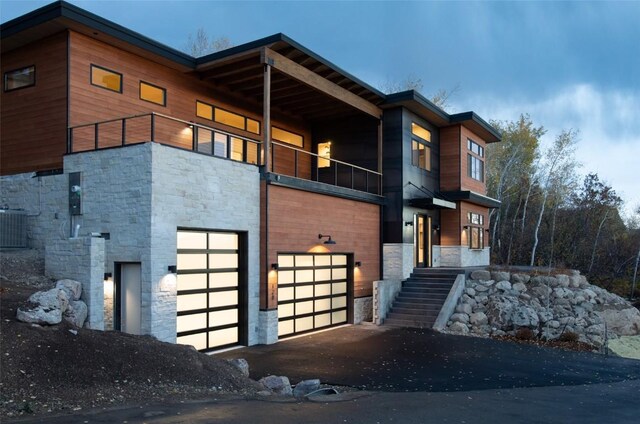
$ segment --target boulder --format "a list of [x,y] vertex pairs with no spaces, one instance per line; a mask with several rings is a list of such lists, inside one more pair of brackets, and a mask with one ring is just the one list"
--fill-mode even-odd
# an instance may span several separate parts
[[510,327],[512,324],[512,315],[518,303],[517,298],[509,296],[499,295],[501,296],[492,296],[489,301],[486,314],[489,322],[492,326],[504,329]]
[[562,287],[566,288],[570,286],[570,279],[568,275],[560,274],[555,276],[557,280],[559,286]]
[[499,282],[495,284],[495,288],[499,290],[506,291],[511,290],[512,287],[510,282],[505,280],[501,281],[499,281]]
[[521,293],[523,293],[527,291],[527,289],[526,285],[522,282],[517,282],[512,285],[512,289],[517,291]]
[[310,379],[308,380],[304,380],[295,385],[293,391],[293,395],[298,398],[303,397],[314,391],[318,390],[320,387],[320,379]]
[[488,322],[488,318],[486,314],[482,312],[477,312],[470,315],[469,320],[470,323],[475,326],[479,326],[486,325]]
[[640,334],[640,311],[637,309],[632,307],[630,308],[618,310],[614,309],[606,309],[599,312],[600,315],[606,323],[608,330],[620,336],[632,336]]
[[548,321],[548,326],[553,329],[558,329],[560,326],[560,322],[556,320],[552,320]]
[[494,271],[492,272],[491,273],[491,279],[492,279],[496,281],[509,281],[511,277],[510,272],[502,271]]
[[247,361],[245,359],[241,358],[238,358],[234,359],[229,359],[228,362],[239,370],[240,370],[242,374],[246,377],[249,377],[249,365]]
[[466,303],[461,303],[456,306],[455,311],[459,313],[463,313],[467,315],[470,315],[472,312],[472,306]]
[[56,288],[45,291],[40,291],[33,294],[28,298],[27,304],[23,307],[18,308],[17,313],[17,318],[19,321],[38,324],[42,325],[45,324],[53,325],[58,324],[62,321],[62,315],[67,309],[69,304],[69,300],[65,290]]
[[78,328],[82,328],[86,319],[88,314],[88,310],[87,306],[85,302],[80,300],[71,300],[67,309],[63,314],[63,319],[67,322]]
[[451,316],[450,320],[455,323],[456,322],[465,323],[465,324],[469,322],[469,315],[465,313],[455,313]]
[[537,311],[538,318],[540,322],[545,323],[553,319],[553,315],[551,311],[543,310],[539,310],[541,311]]
[[582,291],[582,295],[587,297],[586,298],[589,300],[595,299],[597,296],[597,294],[592,290],[587,288]]
[[519,327],[527,327],[534,328],[538,326],[539,322],[538,315],[534,309],[527,306],[520,306],[514,309],[512,317],[513,325]]
[[513,273],[515,274],[511,274],[511,280],[510,280],[512,284],[521,283],[525,284],[529,282],[531,278],[530,275],[525,274]]
[[489,287],[482,285],[477,285],[475,288],[475,289],[477,293],[486,292],[489,290]]
[[471,273],[471,279],[473,280],[486,281],[491,279],[491,275],[489,271],[483,270],[476,270]]
[[569,287],[575,288],[579,288],[580,286],[580,282],[581,280],[580,275],[573,275],[569,277]]
[[562,299],[569,298],[567,297],[572,297],[573,293],[572,291],[566,288],[559,287],[554,289],[553,290],[554,294],[557,298]]
[[465,335],[469,333],[469,329],[467,325],[461,322],[455,322],[449,327],[449,331],[452,333],[458,334]]
[[476,295],[476,290],[470,287],[465,289],[465,292],[467,295],[472,297]]
[[291,385],[288,378],[285,376],[278,376],[270,375],[259,380],[259,382],[274,393],[281,395],[292,395],[293,393]]
[[69,300],[79,300],[81,296],[82,292],[82,283],[74,280],[68,279],[64,279],[62,280],[58,280],[55,287],[64,290],[67,294]]

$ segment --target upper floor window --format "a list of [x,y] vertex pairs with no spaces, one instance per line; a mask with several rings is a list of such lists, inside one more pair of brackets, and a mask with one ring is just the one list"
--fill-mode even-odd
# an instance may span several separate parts
[[484,158],[484,148],[477,143],[469,139],[467,141],[468,149],[471,153],[467,153],[467,166],[468,176],[478,181],[484,182],[484,161],[480,158]]
[[428,171],[431,170],[430,149],[427,145],[421,142],[416,140],[412,140],[412,165]]
[[214,121],[226,125],[243,130],[257,134],[260,134],[260,123],[256,120],[246,117],[242,115],[219,108],[200,101],[196,101],[196,115],[199,117]]
[[30,66],[6,72],[4,75],[4,90],[5,92],[28,87],[35,85],[35,64]]
[[96,86],[120,93],[122,93],[122,74],[96,65],[91,64],[91,78],[90,80],[91,84]]
[[428,130],[419,125],[414,122],[412,122],[411,126],[412,134],[426,141],[430,142],[431,140],[431,132]]
[[140,99],[163,106],[166,106],[166,89],[141,81],[140,84]]
[[272,129],[272,139],[278,141],[296,146],[302,148],[304,144],[303,136],[280,128],[273,126]]
[[327,141],[322,143],[318,143],[318,151],[317,168],[323,168],[330,167],[331,163],[330,159],[331,157],[331,141]]

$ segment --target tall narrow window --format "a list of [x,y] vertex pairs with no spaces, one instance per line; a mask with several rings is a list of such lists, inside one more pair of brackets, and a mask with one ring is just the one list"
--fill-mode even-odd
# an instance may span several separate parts
[[330,167],[331,149],[331,140],[323,143],[318,143],[318,165],[317,163],[318,168],[323,168]]
[[140,99],[163,106],[166,106],[166,89],[141,81],[140,84]]
[[484,215],[477,213],[471,212],[467,212],[467,223],[472,224],[468,226],[469,232],[469,249],[484,249]]
[[122,74],[96,65],[91,65],[91,84],[109,90],[120,93],[122,93]]
[[412,144],[412,165],[428,171],[432,170],[431,169],[430,147],[429,147],[423,143],[413,139]]
[[28,87],[35,85],[35,65],[34,65],[6,72],[4,75],[4,90],[5,92]]
[[467,171],[469,177],[474,179],[478,181],[484,182],[484,161],[481,159],[484,158],[484,148],[477,143],[470,139],[468,139],[467,144],[469,152],[467,155]]

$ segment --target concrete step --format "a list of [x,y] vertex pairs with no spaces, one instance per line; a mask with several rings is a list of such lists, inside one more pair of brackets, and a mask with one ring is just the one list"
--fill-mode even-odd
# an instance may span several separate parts
[[387,314],[394,314],[407,315],[429,317],[435,317],[439,316],[440,308],[430,309],[414,308],[410,308],[398,307],[394,306]]
[[388,326],[395,327],[420,328],[432,328],[434,321],[421,321],[409,320],[389,319],[389,318],[384,320],[383,324]]
[[455,275],[459,274],[463,274],[466,272],[464,269],[450,268],[413,268],[413,272],[417,274],[455,274]]
[[416,278],[444,278],[451,279],[455,280],[458,274],[454,273],[425,273],[413,272],[409,275]]
[[406,300],[401,300],[397,301],[392,304],[392,308],[406,308],[426,310],[440,310],[442,306],[442,302],[437,300],[433,301],[419,301],[408,299]]
[[387,313],[387,318],[403,320],[424,321],[431,320],[435,320],[438,314],[426,314],[418,312],[419,313],[408,313],[392,312]]
[[394,301],[405,302],[419,303],[430,302],[428,303],[437,302],[443,304],[447,297],[448,293],[437,294],[431,293],[432,294],[410,293],[406,293],[400,292]]
[[415,293],[430,294],[428,293],[437,294],[447,294],[451,291],[451,286],[447,287],[415,287],[402,287],[401,292],[404,293]]
[[403,284],[403,288],[405,287],[410,288],[408,287],[415,288],[424,288],[445,289],[450,289],[454,285],[450,282],[423,282],[411,280],[406,280]]

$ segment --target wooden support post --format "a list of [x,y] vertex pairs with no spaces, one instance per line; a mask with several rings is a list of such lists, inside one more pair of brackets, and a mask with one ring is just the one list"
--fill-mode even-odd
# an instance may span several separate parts
[[270,103],[271,97],[271,65],[265,62],[264,67],[263,90],[263,157],[265,169],[265,172],[271,172],[271,134],[270,111],[271,107]]

